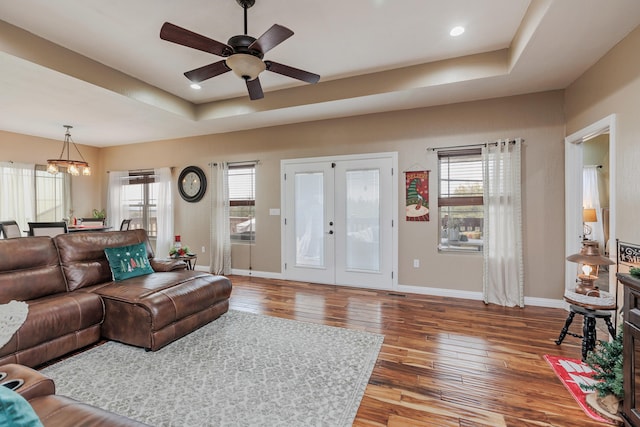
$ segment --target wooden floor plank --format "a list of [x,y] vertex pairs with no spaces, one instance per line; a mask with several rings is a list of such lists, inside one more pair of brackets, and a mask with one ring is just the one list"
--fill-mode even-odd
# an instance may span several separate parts
[[353,425],[363,427],[422,427],[426,426],[445,427],[593,427],[606,425],[592,420],[585,415],[554,374],[542,356],[548,354],[577,358],[581,357],[580,340],[568,338],[560,347],[554,344],[567,314],[565,310],[539,307],[509,308],[485,304],[480,301],[420,295],[239,276],[230,276],[234,287],[230,303],[232,309],[383,334],[385,339]]

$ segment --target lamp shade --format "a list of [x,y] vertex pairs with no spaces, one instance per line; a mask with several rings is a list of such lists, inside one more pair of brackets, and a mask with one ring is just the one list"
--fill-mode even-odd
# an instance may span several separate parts
[[612,260],[599,254],[599,250],[598,241],[592,241],[586,240],[582,242],[582,247],[580,253],[571,255],[566,258],[569,261],[578,263],[582,264],[599,265],[611,265],[616,264]]
[[240,77],[249,80],[254,80],[260,73],[266,69],[266,64],[259,58],[249,54],[238,53],[230,56],[225,61],[227,66],[232,69],[235,74]]
[[586,208],[584,209],[583,210],[583,222],[597,222],[597,218],[596,209],[592,208]]

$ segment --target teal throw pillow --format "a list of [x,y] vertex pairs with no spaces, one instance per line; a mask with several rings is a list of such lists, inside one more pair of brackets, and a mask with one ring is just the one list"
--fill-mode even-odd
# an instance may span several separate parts
[[104,251],[108,260],[112,275],[114,281],[119,281],[138,276],[149,274],[154,272],[149,262],[147,255],[146,246],[144,242],[139,244],[120,247],[106,248]]
[[30,404],[18,393],[4,386],[0,386],[0,426],[21,427],[42,427],[42,424]]

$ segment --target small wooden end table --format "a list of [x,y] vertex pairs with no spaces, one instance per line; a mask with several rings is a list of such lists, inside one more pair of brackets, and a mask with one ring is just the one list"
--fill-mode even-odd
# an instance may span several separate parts
[[[555,342],[558,346],[562,343],[567,334],[582,339],[582,360],[585,362],[588,352],[594,350],[596,343],[596,319],[602,318],[605,322],[609,333],[615,338],[616,332],[611,320],[611,311],[616,310],[616,305],[600,305],[588,304],[573,300],[565,296],[564,298],[570,305],[570,311],[564,325],[558,338]],[[569,332],[569,328],[576,314],[583,315],[583,334],[581,335]]]
[[187,269],[190,270],[194,270],[197,262],[197,255],[195,254],[189,254],[191,255],[186,255],[175,257],[173,257],[173,259],[184,260],[187,265]]

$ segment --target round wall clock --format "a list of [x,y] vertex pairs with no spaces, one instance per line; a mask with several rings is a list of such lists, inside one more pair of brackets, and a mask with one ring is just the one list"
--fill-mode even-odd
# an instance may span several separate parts
[[188,202],[197,202],[202,199],[206,191],[207,183],[205,174],[201,168],[194,166],[185,167],[180,174],[178,180],[178,187],[181,197]]

